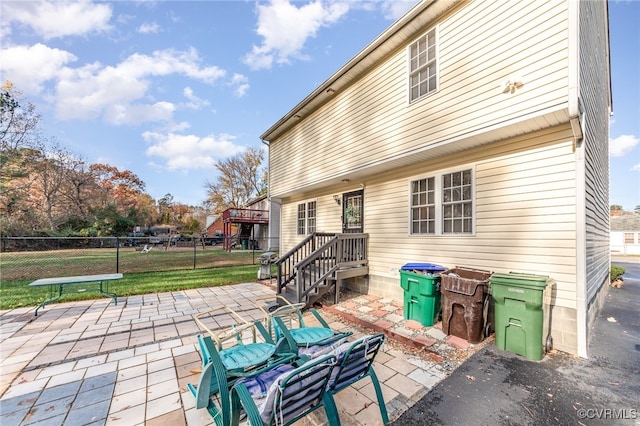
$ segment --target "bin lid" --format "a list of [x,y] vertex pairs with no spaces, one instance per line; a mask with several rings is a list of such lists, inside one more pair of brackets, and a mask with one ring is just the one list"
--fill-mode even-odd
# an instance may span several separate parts
[[490,281],[492,285],[499,284],[519,287],[537,288],[544,289],[547,285],[549,278],[548,276],[513,272],[507,274],[495,273],[491,276]]
[[429,263],[407,263],[400,269],[405,270],[415,270],[433,273],[441,272],[449,269],[440,265]]

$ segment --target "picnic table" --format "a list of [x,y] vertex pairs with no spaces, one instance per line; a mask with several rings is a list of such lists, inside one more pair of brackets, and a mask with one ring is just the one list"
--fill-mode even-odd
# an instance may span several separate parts
[[[97,283],[100,285],[96,288],[89,288],[92,290],[98,290],[100,294],[106,297],[111,297],[117,306],[117,294],[109,292],[108,287],[110,281],[118,280],[123,278],[123,273],[117,273],[113,274],[106,274],[78,276],[56,277],[39,279],[29,284],[29,286],[50,286],[50,295],[48,299],[41,303],[34,313],[37,317],[38,310],[46,305],[59,299],[65,293],[70,293],[64,289],[69,286],[75,286],[84,284]],[[87,291],[87,287],[74,291],[81,292]]]

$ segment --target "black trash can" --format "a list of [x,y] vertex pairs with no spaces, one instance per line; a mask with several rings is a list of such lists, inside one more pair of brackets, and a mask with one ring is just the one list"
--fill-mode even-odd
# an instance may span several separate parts
[[485,326],[489,308],[489,299],[488,295],[490,272],[467,268],[460,267],[447,270],[441,274],[442,308],[442,331],[448,335],[452,335],[465,339],[470,343],[480,343],[485,337]]

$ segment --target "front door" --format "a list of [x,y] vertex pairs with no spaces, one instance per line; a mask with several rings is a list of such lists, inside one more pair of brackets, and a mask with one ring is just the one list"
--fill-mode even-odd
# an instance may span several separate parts
[[342,204],[343,208],[343,233],[363,233],[363,190],[359,190],[343,194],[343,200]]

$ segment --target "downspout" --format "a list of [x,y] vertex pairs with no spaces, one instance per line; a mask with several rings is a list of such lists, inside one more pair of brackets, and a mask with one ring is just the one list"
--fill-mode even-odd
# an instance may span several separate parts
[[586,235],[586,183],[584,133],[584,109],[580,99],[580,33],[579,29],[580,13],[578,1],[568,1],[568,56],[569,61],[568,68],[569,90],[568,105],[571,127],[573,132],[575,153],[576,193],[576,299],[577,353],[579,357],[587,358],[588,331],[587,310]]

